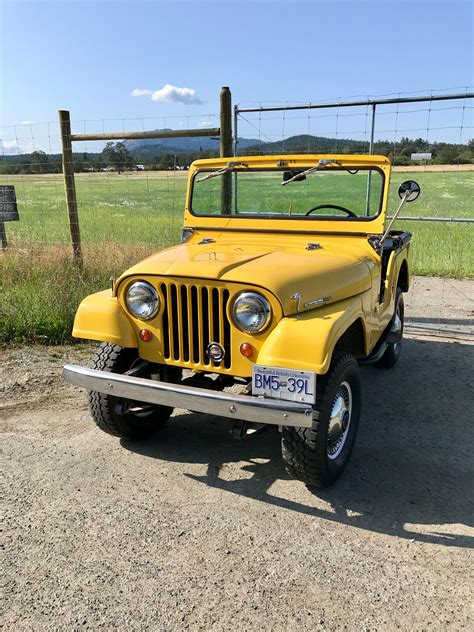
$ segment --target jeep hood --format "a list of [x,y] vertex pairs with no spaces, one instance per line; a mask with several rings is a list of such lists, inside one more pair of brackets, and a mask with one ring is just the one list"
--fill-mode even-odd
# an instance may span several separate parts
[[223,282],[236,282],[269,290],[280,300],[285,316],[296,312],[295,294],[301,294],[300,305],[301,311],[314,308],[319,303],[334,302],[361,293],[371,287],[371,278],[367,257],[337,250],[328,246],[309,251],[302,248],[269,247],[261,245],[228,243],[224,244],[211,243],[207,244],[186,243],[162,251],[144,260],[127,271],[120,280],[133,276],[149,275],[216,280]]

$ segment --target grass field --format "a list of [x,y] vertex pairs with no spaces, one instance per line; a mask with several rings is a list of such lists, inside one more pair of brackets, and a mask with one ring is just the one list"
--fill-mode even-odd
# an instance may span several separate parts
[[[171,173],[157,177],[138,177],[134,174],[111,175],[107,174],[80,174],[76,176],[76,185],[82,242],[87,245],[109,242],[128,244],[148,244],[158,247],[178,238],[182,221],[187,174]],[[8,225],[9,240],[14,248],[29,246],[36,248],[46,248],[51,245],[66,245],[70,243],[70,239],[62,176],[8,176],[8,184],[15,184],[21,221]],[[0,184],[7,182],[6,177],[0,175]]]
[[[77,193],[82,241],[91,246],[106,242],[142,245],[158,248],[178,240],[181,226],[186,184],[186,173],[170,173],[152,177],[125,174],[112,176],[104,174],[82,174],[77,177]],[[18,198],[21,221],[8,225],[8,235],[13,249],[47,250],[50,245],[67,245],[70,239],[61,176],[3,176],[0,181],[15,184]],[[405,228],[413,233],[415,243],[414,274],[460,277],[474,275],[473,225],[402,221],[396,228]],[[419,200],[405,207],[403,214],[413,216],[474,217],[474,172],[422,172],[406,174],[395,172],[392,177],[390,208],[395,209],[398,201],[397,190],[399,183],[408,177],[416,179],[423,189]],[[290,187],[280,189],[287,195]],[[295,183],[293,190],[305,183]]]
[[[0,176],[0,184],[15,184],[21,221],[6,225],[11,248],[8,254],[0,258],[0,341],[25,340],[63,341],[67,339],[76,307],[82,297],[108,285],[109,278],[156,249],[177,241],[180,235],[186,185],[186,173],[168,173],[152,174],[79,174],[76,179],[81,232],[85,256],[84,271],[79,275],[69,261],[69,234],[62,176]],[[395,227],[410,230],[414,236],[414,274],[456,277],[474,276],[473,225],[402,221]],[[423,189],[419,200],[405,207],[404,214],[412,216],[474,217],[474,173],[461,171],[393,173],[389,209],[395,209],[398,201],[397,190],[399,183],[408,178],[416,179]]]

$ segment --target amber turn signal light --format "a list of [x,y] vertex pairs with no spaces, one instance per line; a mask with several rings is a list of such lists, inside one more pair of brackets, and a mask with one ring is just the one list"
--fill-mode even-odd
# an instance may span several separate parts
[[152,333],[147,329],[142,329],[139,331],[139,335],[140,339],[144,342],[148,342],[151,341],[152,337]]
[[248,358],[252,356],[254,350],[251,344],[249,343],[243,342],[240,347],[240,351],[243,356]]

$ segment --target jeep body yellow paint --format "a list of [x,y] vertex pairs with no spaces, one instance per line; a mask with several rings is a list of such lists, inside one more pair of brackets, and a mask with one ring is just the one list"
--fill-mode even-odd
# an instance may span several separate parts
[[[233,436],[242,438],[271,425],[281,428],[282,457],[288,473],[311,487],[329,487],[344,470],[353,447],[361,414],[362,383],[358,365],[364,363],[390,369],[400,358],[404,316],[403,292],[408,291],[410,279],[410,233],[392,230],[393,219],[387,222],[390,163],[384,156],[335,155],[245,156],[241,157],[197,161],[190,167],[181,243],[154,254],[123,273],[109,290],[87,297],[78,308],[73,335],[102,342],[89,367],[65,365],[65,380],[88,391],[91,415],[99,428],[121,439],[142,439],[159,430],[177,407],[234,420]],[[412,180],[399,186],[400,202],[392,217],[396,218],[405,202],[417,199],[421,188]]]
[[[385,230],[391,164],[383,155],[314,155],[248,156],[196,161],[190,168],[183,223],[185,242],[154,254],[125,272],[116,280],[116,297],[108,290],[86,298],[78,309],[73,333],[76,337],[110,342],[138,350],[140,357],[151,362],[198,371],[250,378],[254,363],[327,373],[335,347],[348,330],[360,338],[353,345],[362,356],[369,357],[393,318],[397,287],[408,290],[410,263],[410,243],[394,233],[392,253],[388,253],[375,246]],[[236,193],[240,174],[256,173],[255,186],[270,186],[275,195],[298,196],[299,181],[280,185],[276,178],[303,178],[302,173],[320,165],[323,173],[332,172],[336,199],[338,182],[345,186],[370,187],[361,176],[370,173],[381,192],[372,193],[372,215],[354,217],[336,210],[333,217],[323,208],[308,216],[294,210],[294,202],[278,214],[270,209],[253,211],[197,212],[192,205],[206,206],[206,195],[196,197],[200,187],[208,187],[210,198],[226,177]],[[238,295],[246,291],[258,292],[271,304],[270,322],[264,330],[255,334],[243,332],[234,322],[233,303]],[[161,307],[151,320],[143,321],[133,315],[126,306],[126,292],[134,281],[144,281],[156,289]],[[210,362],[205,347],[214,340],[222,342],[227,351],[227,360],[220,363]],[[304,186],[317,186],[323,179],[317,170],[304,176]],[[245,341],[255,348],[251,357],[246,357],[238,350]],[[137,334],[145,326],[152,334],[151,342],[142,342]],[[266,199],[263,195],[259,207],[265,207]],[[213,175],[218,170],[229,170],[221,175]]]

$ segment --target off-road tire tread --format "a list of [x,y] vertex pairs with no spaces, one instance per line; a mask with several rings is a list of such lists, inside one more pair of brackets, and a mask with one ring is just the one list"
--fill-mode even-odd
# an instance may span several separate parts
[[[111,409],[111,402],[109,397],[105,394],[95,391],[89,391],[88,396],[89,406],[92,417],[97,426],[103,431],[114,436],[121,437],[122,434],[118,428]],[[123,350],[121,346],[110,343],[103,343],[99,348],[92,361],[92,368],[98,370],[113,372]]]
[[[322,440],[319,436],[323,433],[322,424],[318,419],[313,419],[312,427],[308,428],[298,427],[282,427],[282,456],[286,471],[292,477],[303,482],[309,487],[320,489],[326,487],[331,484],[321,466],[320,457],[316,450],[318,442]],[[324,376],[318,376],[316,388],[316,404],[314,409],[320,414],[325,401],[324,395],[332,386],[336,386],[339,379],[339,369],[345,364],[352,361],[357,368],[357,362],[351,354],[334,352],[329,372]]]
[[[151,433],[145,426],[141,429],[129,427],[129,424],[121,423],[113,409],[115,403],[113,397],[109,395],[95,391],[91,391],[87,394],[91,416],[99,429],[113,436],[125,439],[135,439],[143,437]],[[93,358],[91,368],[104,371],[120,373],[120,365],[129,350],[115,344],[109,343],[102,343]],[[162,414],[156,423],[155,430],[165,423],[171,414],[172,409],[163,407]]]

